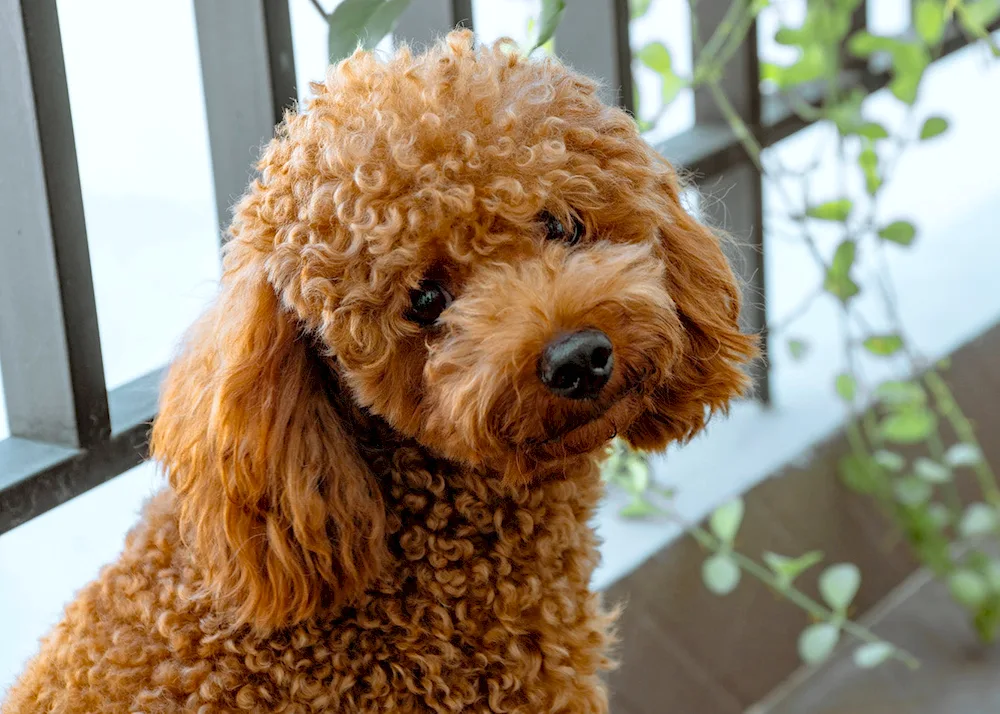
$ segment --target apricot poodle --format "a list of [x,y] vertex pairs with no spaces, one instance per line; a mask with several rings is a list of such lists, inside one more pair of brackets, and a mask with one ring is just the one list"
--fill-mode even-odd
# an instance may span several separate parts
[[588,585],[599,554],[590,521],[603,490],[597,466],[614,434],[645,450],[690,437],[747,385],[742,366],[754,355],[754,340],[738,330],[739,290],[716,237],[682,210],[677,174],[641,137],[631,116],[599,102],[595,84],[552,59],[528,60],[505,43],[479,48],[468,31],[456,31],[422,55],[401,49],[389,58],[362,52],[331,68],[302,111],[289,114],[262,155],[259,177],[236,208],[218,301],[190,331],[167,377],[152,438],[152,455],[164,466],[170,486],[149,502],[121,557],[80,593],[8,696],[2,712],[490,712],[516,714],[607,712],[601,672],[609,666],[612,620]]

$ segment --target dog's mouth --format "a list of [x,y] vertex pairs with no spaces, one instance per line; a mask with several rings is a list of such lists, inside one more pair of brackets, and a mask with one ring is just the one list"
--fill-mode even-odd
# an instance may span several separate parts
[[645,383],[643,379],[613,399],[608,406],[595,414],[591,414],[569,423],[562,429],[541,439],[523,443],[518,446],[518,450],[531,459],[537,461],[547,461],[579,455],[597,450],[628,428],[639,415],[644,401]]

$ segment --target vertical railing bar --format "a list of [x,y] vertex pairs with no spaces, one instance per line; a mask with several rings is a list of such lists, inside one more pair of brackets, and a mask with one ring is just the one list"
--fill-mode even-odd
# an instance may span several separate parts
[[272,114],[275,125],[282,121],[286,109],[294,105],[298,98],[298,88],[292,41],[292,32],[288,0],[263,0],[263,9],[269,64],[269,75],[272,103]]
[[634,81],[632,71],[632,56],[630,26],[631,13],[628,0],[615,0],[613,10],[615,22],[617,75],[620,86],[620,92],[619,103],[625,110],[634,115],[635,111]]
[[0,26],[5,36],[0,46],[0,152],[5,157],[0,173],[0,235],[4,236],[0,248],[0,315],[4,381],[11,434],[20,437],[87,448],[110,438],[110,419],[83,202],[56,0],[0,0]]
[[[760,335],[763,358],[754,365],[752,373],[755,384],[755,396],[764,404],[770,403],[771,393],[768,363],[768,344],[763,222],[763,190],[762,177],[754,163],[749,160],[718,176],[718,184],[725,193],[724,207],[710,200],[704,211],[712,223],[726,230],[742,248],[734,259],[734,267],[744,283],[745,298],[742,319],[744,329]],[[720,86],[743,121],[755,132],[760,128],[762,104],[756,21],[749,28],[745,41],[724,69]],[[695,123],[721,123],[726,120],[709,89],[704,87],[695,91]],[[702,0],[694,6],[700,28],[714,28],[719,25],[729,6],[725,0]]]
[[452,0],[452,27],[461,27],[470,29],[474,29],[474,17],[472,0]]
[[282,120],[284,109],[296,96],[294,63],[287,0],[194,0],[194,7],[215,191],[218,222],[222,228],[229,223],[231,207],[245,191],[252,176],[261,146],[273,136],[275,125]]
[[628,20],[629,16],[627,0],[573,0],[567,4],[564,16],[556,31],[555,40],[556,54],[569,65],[581,72],[603,82],[601,96],[604,101],[621,106],[631,111],[634,107],[631,71],[631,51],[629,45]]
[[394,43],[397,47],[404,41],[417,51],[431,45],[460,23],[466,27],[472,27],[472,0],[412,0],[408,7],[401,14],[394,33]]

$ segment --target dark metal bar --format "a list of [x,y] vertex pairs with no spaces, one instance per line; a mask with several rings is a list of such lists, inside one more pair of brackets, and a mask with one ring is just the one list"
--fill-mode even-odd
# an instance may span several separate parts
[[472,4],[472,0],[452,0],[452,16],[455,26],[458,26],[473,29],[474,25],[474,17]]
[[113,430],[109,439],[90,449],[74,449],[13,437],[0,441],[0,534],[17,526],[101,484],[147,459],[147,438],[149,426],[156,412],[158,390],[162,372],[157,370],[109,392],[109,399]]
[[272,115],[275,119],[275,125],[282,118],[285,110],[297,103],[297,79],[291,38],[292,34],[288,0],[263,0],[263,10],[268,52],[272,109]]
[[564,16],[556,31],[555,38],[556,52],[560,58],[575,69],[604,83],[601,94],[603,101],[621,106],[630,112],[634,112],[633,81],[631,67],[631,52],[628,23],[630,15],[627,0],[573,0],[567,4]]
[[[725,194],[725,201],[708,201],[702,210],[710,223],[726,231],[735,240],[729,246],[734,267],[744,283],[744,306],[742,316],[745,330],[760,335],[763,359],[754,365],[755,396],[764,403],[771,401],[767,363],[766,304],[765,292],[762,177],[753,162],[743,161],[720,172],[716,181]],[[749,29],[743,44],[727,64],[720,82],[722,91],[742,120],[754,131],[760,126],[762,107],[756,25]],[[699,88],[695,93],[695,110],[696,124],[718,125],[724,123],[725,116],[708,88]],[[694,8],[698,26],[706,29],[719,27],[729,7],[729,3],[716,0],[701,0]]]
[[90,447],[107,438],[110,428],[99,331],[69,97],[55,0],[0,0],[0,24],[4,36],[0,46],[0,181],[0,348],[10,428],[14,436],[68,446]]
[[397,46],[404,41],[415,48],[423,48],[431,45],[457,25],[472,28],[473,24],[472,0],[418,0],[410,3],[400,16],[394,32],[394,41]]
[[284,108],[297,96],[290,24],[286,0],[195,0],[194,5],[219,225],[229,225],[231,208],[248,187],[262,145],[272,137],[275,125],[282,121]]

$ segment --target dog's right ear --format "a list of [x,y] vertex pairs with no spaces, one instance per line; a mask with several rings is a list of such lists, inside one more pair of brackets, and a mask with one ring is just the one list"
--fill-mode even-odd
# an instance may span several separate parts
[[164,465],[178,498],[182,533],[206,569],[206,591],[232,613],[235,625],[248,624],[262,631],[306,620],[320,608],[345,605],[362,593],[380,571],[385,558],[385,509],[379,485],[359,454],[349,420],[350,398],[338,388],[335,374],[304,337],[295,316],[283,309],[261,263],[261,254],[248,245],[233,240],[227,252],[220,299],[192,329],[166,380],[152,439],[152,456]]

